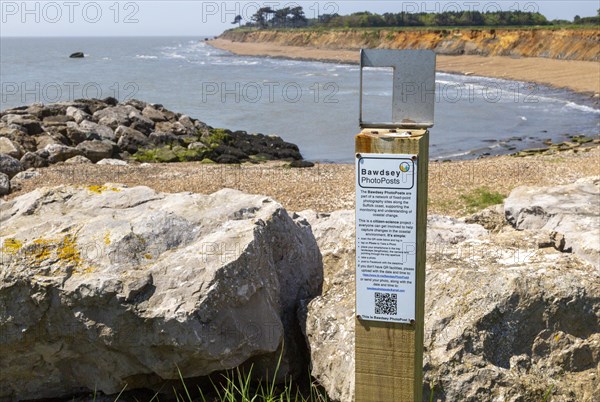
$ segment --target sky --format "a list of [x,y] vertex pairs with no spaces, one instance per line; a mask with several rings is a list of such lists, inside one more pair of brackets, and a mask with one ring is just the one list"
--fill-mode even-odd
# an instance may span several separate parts
[[511,10],[538,11],[550,19],[565,19],[572,20],[575,15],[595,16],[600,5],[600,0],[570,1],[549,0],[535,1],[402,1],[395,0],[381,1],[316,1],[259,0],[253,1],[185,1],[137,0],[133,1],[101,0],[67,0],[45,1],[0,0],[0,37],[23,36],[211,36],[233,27],[231,23],[236,15],[241,15],[245,23],[259,7],[268,6],[275,9],[298,5],[302,6],[308,18],[330,13],[348,14],[365,10],[381,14],[385,12],[434,12],[472,10],[487,11],[507,11]]

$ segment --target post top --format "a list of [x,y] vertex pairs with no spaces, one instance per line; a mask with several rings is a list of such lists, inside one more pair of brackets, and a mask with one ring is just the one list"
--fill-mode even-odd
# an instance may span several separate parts
[[[383,49],[360,49],[360,92],[359,123],[361,128],[427,128],[433,126],[433,121],[435,94],[435,74],[436,54],[430,50],[405,50]],[[393,67],[392,122],[363,122],[363,71],[364,67]]]

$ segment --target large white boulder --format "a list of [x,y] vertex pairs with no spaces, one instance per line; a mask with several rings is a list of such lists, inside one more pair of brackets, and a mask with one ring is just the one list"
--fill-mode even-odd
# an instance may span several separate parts
[[[551,400],[575,402],[592,402],[600,399],[600,314],[600,276],[595,267],[571,253],[565,253],[548,246],[548,236],[531,230],[518,231],[506,225],[497,233],[491,233],[479,225],[466,223],[462,220],[432,215],[428,220],[426,295],[425,303],[424,400],[429,400],[431,386],[434,390],[434,401],[519,401],[542,400],[546,392],[552,388]],[[304,331],[310,349],[312,374],[334,401],[352,402],[354,397],[354,263],[354,211],[338,211],[327,215],[306,211],[300,213],[310,222],[323,256],[325,277],[323,293],[302,307]]]
[[0,397],[12,400],[61,396],[82,390],[98,390],[108,394],[118,392],[128,383],[128,388],[151,387],[166,379],[178,379],[178,368],[185,377],[197,377],[252,361],[257,361],[256,373],[268,369],[271,374],[285,339],[283,373],[295,370],[295,357],[301,360],[302,347],[294,341],[300,335],[296,311],[301,302],[320,293],[322,281],[321,256],[308,224],[302,220],[293,220],[279,204],[266,197],[226,189],[210,195],[159,193],[147,187],[106,186],[42,188],[0,204],[0,238],[2,250],[0,265]]
[[575,253],[598,267],[600,273],[600,176],[579,179],[576,183],[551,187],[545,187],[523,186],[513,190],[505,202],[505,212],[507,220],[517,229],[549,232],[555,241],[557,248]]

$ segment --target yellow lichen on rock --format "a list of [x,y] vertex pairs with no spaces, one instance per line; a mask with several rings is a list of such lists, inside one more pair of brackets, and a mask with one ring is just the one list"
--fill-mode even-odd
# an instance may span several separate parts
[[4,241],[1,249],[3,254],[15,255],[22,247],[23,246],[22,242],[16,239],[12,238],[8,238],[4,240]]
[[104,235],[103,240],[104,240],[104,244],[107,246],[111,244],[110,236],[110,232],[107,230]]
[[54,257],[58,259],[58,263],[77,266],[81,264],[82,260],[80,252],[77,247],[76,240],[76,236],[69,234],[60,239],[44,239],[46,238],[35,239],[26,249],[24,255],[33,259],[35,263],[39,264]]
[[51,252],[53,245],[51,241],[46,239],[37,239],[33,241],[34,248],[30,252],[37,262],[41,262],[47,259],[51,256]]
[[85,187],[90,191],[97,194],[101,194],[106,191],[109,190],[115,192],[120,192],[120,189],[115,187],[108,187],[104,185],[102,186],[96,185],[93,185]]
[[62,241],[58,245],[57,252],[57,256],[61,262],[70,263],[77,265],[81,264],[81,256],[76,244],[76,237],[69,234],[64,237]]
[[84,268],[80,269],[75,269],[73,272],[73,274],[79,274],[81,275],[90,274],[96,271],[96,267],[92,266],[85,266]]

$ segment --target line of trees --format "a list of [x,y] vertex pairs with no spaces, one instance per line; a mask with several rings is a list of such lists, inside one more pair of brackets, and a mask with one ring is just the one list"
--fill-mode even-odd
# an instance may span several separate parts
[[515,11],[487,12],[483,13],[478,11],[465,11],[459,12],[451,11],[439,13],[409,13],[405,12],[395,13],[376,14],[365,11],[351,14],[347,16],[333,15],[321,15],[317,24],[327,27],[417,27],[422,26],[426,27],[447,26],[518,26],[549,25],[550,23],[542,14],[529,12]]
[[[574,21],[560,20],[548,21],[545,16],[537,12],[509,11],[482,12],[476,11],[450,11],[438,13],[409,13],[405,12],[377,14],[366,11],[353,13],[349,15],[329,14],[324,14],[315,19],[307,19],[302,8],[298,6],[278,9],[267,7],[260,8],[245,25],[250,27],[267,28],[294,28],[310,26],[319,27],[343,27],[347,28],[370,27],[405,27],[470,26],[525,26],[548,25],[566,25],[570,24],[585,25],[600,25],[600,8],[596,17],[585,17],[575,16]],[[242,25],[242,17],[238,14],[232,23]]]
[[[275,10],[270,7],[261,7],[252,17],[252,22],[245,24],[248,26],[254,26],[260,28],[266,28],[270,27],[277,28],[293,28],[304,27],[308,25],[308,21],[301,6],[295,7],[287,7]],[[238,15],[231,24],[237,24],[241,26],[242,16]]]
[[597,12],[597,16],[593,17],[581,17],[578,15],[575,16],[573,22],[574,24],[583,25],[593,25],[600,26],[600,9],[598,9]]

